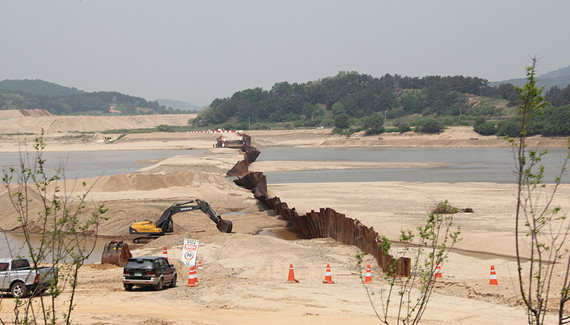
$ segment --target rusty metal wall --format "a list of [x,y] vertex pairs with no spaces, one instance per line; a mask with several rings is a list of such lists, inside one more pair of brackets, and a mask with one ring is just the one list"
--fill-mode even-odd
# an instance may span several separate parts
[[[266,177],[262,172],[251,172],[233,176],[243,176],[233,181],[238,185],[251,190],[255,198],[264,203],[268,208],[272,209],[308,238],[331,238],[348,245],[354,245],[362,251],[375,257],[379,265],[387,275],[410,276],[411,262],[410,258],[402,258],[396,259],[389,254],[385,254],[381,247],[381,238],[372,227],[367,227],[358,220],[350,218],[330,208],[321,208],[318,212],[312,211],[303,215],[299,215],[294,208],[289,208],[286,202],[281,202],[280,197],[268,197]],[[257,153],[253,160],[247,159],[238,162],[229,172],[235,169],[243,173],[247,166],[256,159],[260,152],[252,147]]]

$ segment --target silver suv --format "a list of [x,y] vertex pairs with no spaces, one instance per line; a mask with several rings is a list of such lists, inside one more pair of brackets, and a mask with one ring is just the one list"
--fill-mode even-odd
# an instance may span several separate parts
[[129,258],[124,267],[122,280],[125,290],[130,291],[132,290],[133,286],[151,286],[156,290],[162,290],[165,285],[172,287],[176,286],[177,278],[177,272],[173,265],[168,263],[168,261],[163,257],[147,256]]

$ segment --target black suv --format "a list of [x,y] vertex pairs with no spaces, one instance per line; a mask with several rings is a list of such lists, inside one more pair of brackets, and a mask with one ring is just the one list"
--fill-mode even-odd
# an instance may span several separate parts
[[164,257],[148,256],[137,257],[129,258],[124,268],[122,280],[125,290],[131,291],[134,285],[141,286],[151,286],[156,290],[162,290],[165,284],[171,287],[176,286],[177,278],[177,272],[173,265],[168,263],[168,262]]

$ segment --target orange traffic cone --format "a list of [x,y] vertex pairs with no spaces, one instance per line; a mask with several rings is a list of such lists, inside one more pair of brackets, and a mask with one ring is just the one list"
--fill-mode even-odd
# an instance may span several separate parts
[[203,262],[199,261],[198,266],[198,270],[202,270],[203,268],[202,267],[202,263]]
[[191,266],[189,272],[188,282],[187,287],[194,287],[198,285],[197,277],[195,267],[193,266]]
[[369,264],[368,263],[366,270],[365,276],[365,280],[364,283],[367,284],[372,282],[371,273],[371,269]]
[[497,277],[496,274],[494,266],[492,264],[490,274],[490,285],[498,285]]
[[325,281],[324,279],[323,283],[328,284],[333,284],[336,282],[332,281],[332,279],[330,265],[331,264],[327,264],[327,266],[325,276]]
[[439,263],[440,262],[436,262],[435,278],[442,278],[441,269]]
[[168,262],[168,257],[167,248],[165,245],[163,248],[163,256]]
[[287,283],[298,283],[294,276],[294,269],[292,264],[290,264],[289,268],[289,272],[288,279]]

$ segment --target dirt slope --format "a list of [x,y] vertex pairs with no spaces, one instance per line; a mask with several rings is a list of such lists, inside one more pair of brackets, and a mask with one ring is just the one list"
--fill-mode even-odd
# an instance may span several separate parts
[[152,128],[161,125],[169,125],[182,126],[187,125],[189,119],[195,118],[196,114],[150,115],[122,116],[68,116],[52,115],[43,110],[9,110],[5,111],[0,111],[0,134],[13,133],[38,133],[42,128],[48,133],[87,132],[127,129]]

